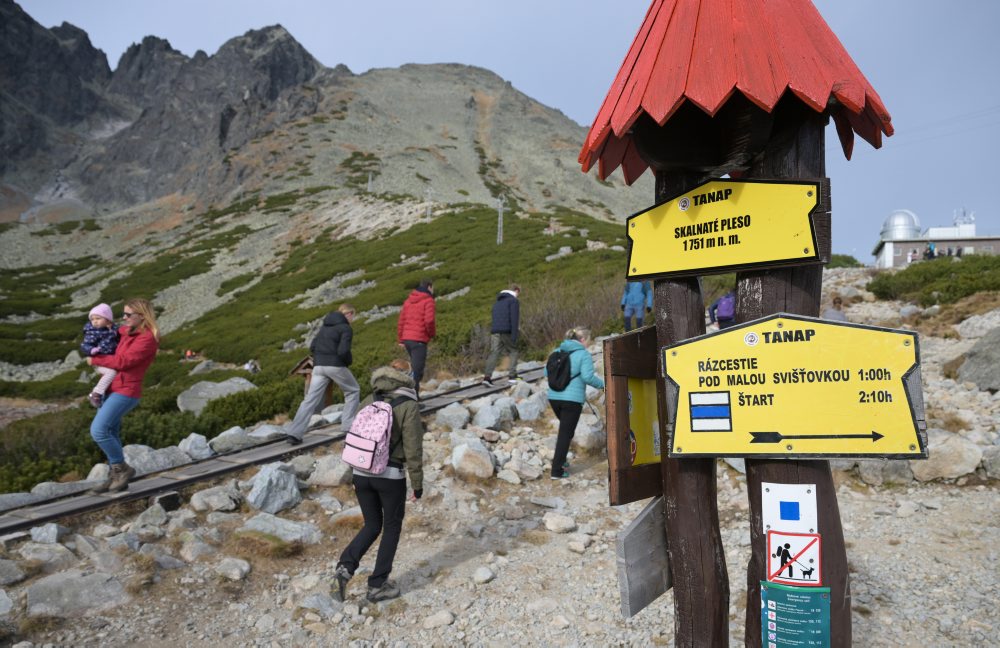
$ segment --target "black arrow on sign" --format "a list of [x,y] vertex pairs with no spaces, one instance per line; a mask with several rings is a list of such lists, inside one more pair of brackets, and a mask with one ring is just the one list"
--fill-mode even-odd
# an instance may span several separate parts
[[779,432],[751,432],[752,438],[751,443],[778,443],[783,440],[800,439],[871,439],[874,443],[885,436],[873,431],[869,434],[821,435],[784,435]]

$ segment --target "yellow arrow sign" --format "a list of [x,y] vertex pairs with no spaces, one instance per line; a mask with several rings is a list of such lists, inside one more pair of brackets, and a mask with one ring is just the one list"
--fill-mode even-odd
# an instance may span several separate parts
[[739,268],[762,267],[819,260],[817,243],[809,214],[818,205],[819,183],[736,180],[713,180],[705,183],[671,200],[629,217],[626,227],[630,248],[627,278],[639,278],[707,274]]
[[924,417],[919,366],[918,338],[915,332],[857,325],[784,314],[778,314],[663,348],[664,372],[667,379],[669,456],[764,456],[773,457],[840,456],[912,458],[927,457],[922,428]]

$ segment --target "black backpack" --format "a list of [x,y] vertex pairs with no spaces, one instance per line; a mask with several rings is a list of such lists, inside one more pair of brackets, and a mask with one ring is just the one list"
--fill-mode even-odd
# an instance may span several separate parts
[[551,389],[555,391],[561,391],[565,390],[573,379],[580,374],[571,375],[571,354],[582,349],[569,352],[557,350],[549,355],[546,364],[546,372],[548,384]]

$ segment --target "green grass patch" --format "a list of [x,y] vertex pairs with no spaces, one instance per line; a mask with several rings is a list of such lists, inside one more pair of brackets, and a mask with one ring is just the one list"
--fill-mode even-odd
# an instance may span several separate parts
[[978,292],[1000,290],[1000,256],[968,255],[961,257],[940,257],[932,260],[915,263],[898,272],[882,272],[867,285],[868,290],[881,299],[891,299],[915,302],[923,306],[952,303]]

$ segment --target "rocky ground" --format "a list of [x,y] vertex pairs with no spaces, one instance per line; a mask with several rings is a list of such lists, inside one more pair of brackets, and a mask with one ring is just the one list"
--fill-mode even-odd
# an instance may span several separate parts
[[[0,538],[0,641],[30,645],[255,646],[324,645],[672,645],[674,600],[669,592],[628,621],[620,614],[615,553],[616,535],[645,505],[607,506],[607,467],[598,420],[584,416],[567,481],[546,479],[555,426],[536,389],[523,384],[495,397],[448,408],[427,421],[425,497],[409,506],[393,574],[404,592],[399,600],[369,605],[364,599],[364,577],[374,558],[374,548],[350,586],[345,604],[329,597],[336,558],[361,522],[337,454],[302,455],[284,464],[252,470],[227,483],[201,485],[162,507],[137,505],[35,529],[31,538]],[[964,321],[962,334],[949,339],[921,336],[924,390],[930,417],[931,459],[925,462],[847,461],[833,462],[851,574],[854,646],[1000,646],[994,608],[999,599],[1000,485],[996,467],[1000,398],[942,376],[942,367],[996,325],[997,311]],[[718,462],[719,508],[730,583],[730,645],[742,644],[745,609],[744,581],[750,542],[746,480],[733,464]],[[899,305],[869,301],[860,272],[828,272],[826,290],[846,296],[853,321],[900,325]]]

